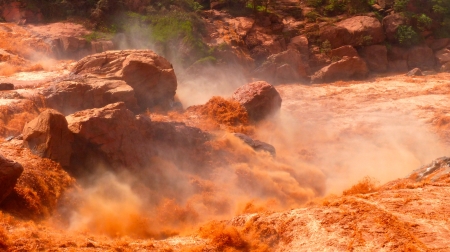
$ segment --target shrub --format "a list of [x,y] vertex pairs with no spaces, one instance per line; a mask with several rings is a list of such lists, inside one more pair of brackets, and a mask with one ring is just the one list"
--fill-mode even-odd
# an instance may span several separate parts
[[422,30],[428,29],[431,28],[432,20],[432,19],[425,14],[420,14],[422,15],[416,15],[417,23],[418,28]]
[[320,47],[320,52],[323,54],[328,54],[331,50],[331,44],[329,40],[324,40],[326,41],[323,41]]
[[418,44],[419,42],[419,36],[412,26],[404,25],[402,25],[398,27],[398,28],[396,36],[399,43],[400,44],[407,47]]
[[368,177],[364,177],[363,179],[349,189],[344,191],[342,195],[348,195],[361,194],[372,193],[377,191],[379,182],[376,180],[372,178]]
[[407,3],[408,5],[409,0],[395,0],[393,9],[394,7],[395,12],[402,12],[406,9]]
[[315,11],[310,11],[312,12],[308,12],[305,16],[307,18],[308,22],[316,22],[317,18],[320,17],[319,13],[318,13]]

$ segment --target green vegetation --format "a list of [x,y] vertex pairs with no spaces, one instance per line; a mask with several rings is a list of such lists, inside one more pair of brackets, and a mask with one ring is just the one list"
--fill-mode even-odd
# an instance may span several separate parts
[[308,0],[306,4],[310,7],[314,7],[319,14],[326,16],[332,16],[339,15],[345,13],[353,14],[364,13],[370,11],[371,7],[374,3],[374,0]]
[[419,40],[419,36],[412,26],[404,25],[400,25],[397,31],[397,37],[398,41],[401,45],[409,47],[410,46],[418,44]]

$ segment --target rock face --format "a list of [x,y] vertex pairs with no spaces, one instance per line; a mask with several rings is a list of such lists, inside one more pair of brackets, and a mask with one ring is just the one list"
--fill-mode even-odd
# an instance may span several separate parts
[[73,74],[79,75],[86,74],[100,76],[111,79],[116,79],[123,80],[134,89],[138,105],[141,110],[154,107],[159,107],[166,109],[170,109],[177,87],[177,80],[172,65],[164,58],[149,50],[124,50],[122,51],[109,51],[104,53],[91,55],[80,60],[73,69]]
[[262,81],[258,81],[256,82],[250,83],[242,86],[235,91],[232,98],[237,101],[246,108],[250,118],[256,121],[263,119],[268,116],[280,110],[282,100],[277,90],[273,86],[266,82]]
[[276,156],[276,152],[275,148],[271,145],[267,143],[257,140],[255,140],[244,134],[240,133],[234,133],[234,136],[238,137],[240,139],[245,143],[251,147],[256,151],[265,151],[269,153],[273,156],[275,157]]
[[369,70],[376,72],[386,72],[387,70],[388,65],[387,50],[386,46],[382,45],[373,45],[362,48],[360,51],[360,54],[367,64]]
[[410,49],[408,55],[408,60],[407,58],[409,70],[410,69],[417,68],[419,68],[423,70],[433,69],[435,65],[436,61],[432,49],[426,46],[417,46]]
[[272,55],[258,68],[253,72],[258,76],[264,79],[272,81],[276,83],[298,82],[300,80],[306,80],[309,72],[309,67],[307,62],[301,54],[297,50],[293,49],[289,49],[281,53]]
[[[74,152],[72,158],[71,171],[76,174],[89,167],[95,167],[102,164],[115,170],[124,169],[137,169],[149,165],[151,158],[158,156],[169,158],[175,162],[180,162],[180,167],[196,165],[192,158],[196,156],[192,153],[204,148],[203,144],[208,140],[208,135],[199,129],[187,126],[181,123],[165,122],[152,122],[149,118],[141,116],[135,117],[133,113],[127,109],[124,103],[114,103],[101,108],[86,110],[75,113],[66,117],[68,122],[70,131],[74,134]],[[184,162],[185,158],[190,158],[191,162]]]
[[377,19],[373,17],[363,16],[356,16],[337,23],[333,26],[327,26],[323,28],[320,32],[320,37],[322,41],[328,40],[331,44],[332,48],[340,47],[346,45],[359,46],[367,44],[375,44],[383,42],[385,38],[384,32],[381,24]]
[[345,57],[341,60],[333,63],[323,68],[314,74],[311,78],[311,83],[316,83],[331,82],[339,80],[358,79],[362,79],[368,76],[369,71],[365,62],[361,58],[357,57]]
[[399,26],[402,25],[406,24],[407,20],[407,18],[402,15],[403,14],[397,13],[395,14],[389,15],[382,19],[383,26],[387,39],[392,42],[396,42],[397,38],[396,39],[396,34]]
[[11,160],[7,159],[1,155],[0,156],[0,203],[12,192],[16,183],[18,178],[19,178],[23,171],[23,169],[22,165],[18,163]]
[[25,147],[30,149],[32,153],[38,156],[51,159],[61,164],[61,166],[65,167],[69,166],[72,149],[71,145],[73,140],[73,135],[68,129],[68,124],[64,115],[53,109],[47,109],[36,118],[25,125],[22,135],[23,135],[23,143]]
[[124,102],[128,109],[135,111],[139,110],[135,96],[135,92],[132,87],[122,80],[115,80],[100,78],[88,78],[74,78],[58,82],[40,92],[45,101],[46,106],[60,111],[66,115],[82,110],[102,107],[108,104],[118,102]]

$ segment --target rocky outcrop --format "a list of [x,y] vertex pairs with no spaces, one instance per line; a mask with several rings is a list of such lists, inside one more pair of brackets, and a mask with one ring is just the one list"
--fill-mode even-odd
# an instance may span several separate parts
[[123,80],[134,89],[135,95],[139,107],[142,111],[148,108],[159,107],[170,110],[177,87],[177,80],[172,65],[164,58],[149,50],[124,50],[122,51],[109,51],[104,53],[91,55],[80,60],[73,69],[72,73],[76,75],[92,75],[109,79]]
[[311,83],[316,83],[331,82],[339,80],[360,79],[365,79],[368,75],[369,71],[365,62],[361,58],[357,57],[345,57],[341,60],[333,63],[323,68],[314,74],[311,78]]
[[281,83],[296,82],[308,79],[309,68],[308,63],[302,55],[297,50],[293,49],[289,49],[281,53],[272,55],[259,67],[255,69],[254,74],[259,77],[265,80],[271,81],[275,83]]
[[373,17],[363,16],[357,16],[338,22],[331,26],[327,26],[321,29],[320,34],[320,39],[324,41],[328,40],[330,43],[332,48],[340,47],[346,45],[359,46],[369,44],[375,44],[383,42],[385,38],[384,32],[381,24],[377,19]]
[[409,69],[418,68],[425,70],[433,69],[434,68],[436,63],[435,58],[433,51],[429,47],[425,46],[415,46],[409,50],[407,60]]
[[369,70],[376,72],[386,72],[388,68],[387,48],[383,45],[373,45],[364,47],[360,50],[360,54],[366,63]]
[[53,109],[47,109],[36,118],[26,124],[23,131],[23,145],[31,150],[32,153],[40,157],[51,159],[59,163],[64,167],[68,167],[70,163],[70,159],[72,152],[71,145],[74,137],[68,128],[68,124],[64,115]]
[[234,137],[235,136],[241,140],[246,144],[256,151],[264,151],[269,153],[273,156],[275,157],[276,156],[276,152],[275,148],[271,145],[267,143],[257,140],[252,139],[252,138],[247,135],[240,133],[234,133]]
[[4,156],[0,155],[0,203],[12,192],[16,183],[23,171],[23,168],[21,164],[5,158]]
[[244,106],[248,113],[250,118],[256,121],[261,120],[275,113],[280,109],[282,100],[279,94],[275,88],[267,82],[263,81],[258,81],[256,82],[250,83],[242,86],[236,90],[233,94],[232,98],[237,101]]
[[121,80],[88,77],[86,78],[71,78],[58,82],[57,82],[41,91],[40,92],[45,102],[45,106],[55,109],[66,115],[82,110],[94,108],[99,108],[111,103],[120,102],[124,102],[128,109],[135,111],[139,110],[135,96],[135,92],[131,86],[127,85],[127,83]]
[[402,15],[403,14],[397,13],[395,14],[389,15],[385,17],[384,17],[382,21],[387,40],[391,41],[392,42],[397,42],[397,31],[399,26],[404,25],[406,24],[407,20],[407,18]]

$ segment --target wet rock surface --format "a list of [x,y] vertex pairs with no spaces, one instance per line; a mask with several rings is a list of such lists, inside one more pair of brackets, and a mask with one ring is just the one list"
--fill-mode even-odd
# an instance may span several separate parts
[[0,156],[0,203],[13,191],[14,187],[16,184],[18,179],[22,173],[23,169],[22,165],[14,161],[8,159],[1,155]]
[[278,92],[273,86],[266,82],[262,81],[258,81],[244,85],[236,90],[233,95],[233,99],[237,101],[245,107],[251,119],[258,121],[275,113],[280,109],[282,100]]
[[361,58],[357,57],[344,57],[343,59],[333,63],[330,65],[323,68],[314,74],[311,78],[311,83],[334,82],[332,81],[342,80],[359,79],[363,79],[367,77],[369,73],[366,63]]
[[55,110],[47,109],[41,113],[38,117],[27,123],[24,128],[22,135],[24,146],[32,151],[32,153],[43,158],[48,158],[59,163],[64,167],[68,167],[70,163],[70,159],[72,152],[72,147],[73,137],[72,132],[69,131],[66,119],[62,114]]

